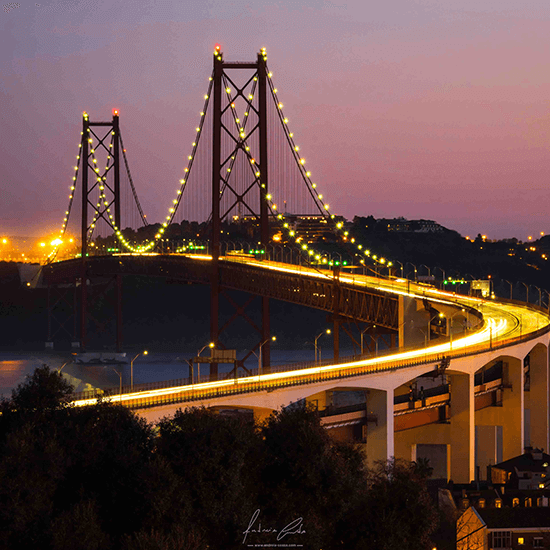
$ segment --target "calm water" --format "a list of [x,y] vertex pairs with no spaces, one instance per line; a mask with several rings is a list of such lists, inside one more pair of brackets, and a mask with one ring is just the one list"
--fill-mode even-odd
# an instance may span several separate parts
[[[53,369],[58,369],[70,358],[70,354],[40,352],[34,353],[22,353],[0,352],[0,395],[7,397],[11,396],[11,391],[24,381],[27,375],[32,375],[36,367],[46,364]],[[186,361],[196,355],[197,349],[175,353],[156,353],[151,351],[149,355],[138,357],[134,363],[134,384],[146,383],[187,377],[190,370]],[[67,380],[75,387],[75,391],[80,391],[97,388],[117,388],[121,380],[115,370],[122,374],[122,385],[130,385],[130,359],[134,356],[128,352],[128,364],[88,366],[71,363],[66,365],[62,371]],[[314,350],[278,350],[272,347],[271,356],[271,365],[277,365],[303,361],[314,361]],[[257,367],[257,358],[253,357],[246,362],[247,367],[251,369]],[[219,365],[219,373],[225,373],[231,370],[231,365]],[[332,357],[332,350],[323,350],[323,360]],[[201,375],[208,373],[208,364],[201,364]],[[341,357],[352,353],[341,351]]]

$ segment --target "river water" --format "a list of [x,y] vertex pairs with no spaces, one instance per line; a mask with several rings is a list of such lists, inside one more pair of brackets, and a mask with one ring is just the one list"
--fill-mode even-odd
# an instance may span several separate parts
[[[40,366],[45,364],[57,370],[72,357],[69,353],[39,352],[0,352],[0,396],[10,397],[12,391]],[[146,356],[140,356],[135,360],[133,370],[134,384],[148,383],[189,377],[189,369],[187,360],[195,356],[198,350],[194,349],[175,353],[163,353],[151,352]],[[122,385],[130,385],[130,360],[135,354],[127,353],[128,364],[87,366],[73,363],[67,364],[62,370],[63,375],[73,386],[76,392],[94,389],[118,388],[120,381],[119,372],[122,376]],[[314,349],[294,350],[278,350],[272,347],[271,352],[271,365],[279,365],[304,361],[314,362]],[[257,357],[251,356],[246,363],[247,368],[252,369],[257,367]],[[228,373],[233,366],[219,364],[219,374]],[[322,359],[332,358],[332,350],[323,349]],[[208,374],[208,364],[201,364],[201,376]],[[341,356],[351,355],[351,352],[341,350]],[[195,377],[197,374],[197,365],[195,365]]]

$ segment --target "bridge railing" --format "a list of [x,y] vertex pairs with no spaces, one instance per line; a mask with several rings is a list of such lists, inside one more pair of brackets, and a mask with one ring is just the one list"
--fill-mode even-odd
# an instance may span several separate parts
[[[132,408],[150,407],[164,404],[193,401],[259,391],[270,391],[281,388],[353,377],[378,372],[376,373],[430,364],[436,367],[445,360],[471,356],[479,353],[498,350],[535,339],[550,332],[550,325],[527,334],[472,346],[459,350],[450,350],[445,353],[430,353],[427,349],[425,354],[416,357],[391,360],[380,364],[352,365],[363,359],[372,358],[372,355],[354,356],[344,357],[337,363],[330,359],[317,362],[302,362],[271,367],[270,374],[290,372],[308,369],[308,372],[288,378],[274,379],[266,378],[256,369],[240,373],[236,376],[225,378],[228,382],[234,380],[235,384],[212,389],[203,386],[198,382],[193,385],[191,379],[185,378],[147,384],[134,385],[133,393],[145,392],[157,389],[174,388],[173,395],[162,395],[138,396],[124,404]],[[119,395],[119,387],[105,390],[80,392],[73,394],[73,400],[90,399]],[[378,359],[404,351],[392,349],[378,355]],[[322,370],[323,366],[340,365],[347,365],[340,369]],[[122,395],[132,393],[130,386],[124,386]],[[534,309],[546,310],[532,305]],[[176,390],[181,387],[181,392]]]

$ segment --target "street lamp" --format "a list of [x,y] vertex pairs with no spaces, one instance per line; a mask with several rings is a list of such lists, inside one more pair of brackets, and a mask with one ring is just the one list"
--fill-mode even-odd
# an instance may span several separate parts
[[428,271],[428,276],[431,277],[431,269],[425,264],[420,264],[419,268],[420,267],[425,267]]
[[65,362],[62,366],[58,368],[57,372],[60,374],[63,368],[68,364],[73,363],[73,361],[71,358],[70,360]]
[[404,276],[404,268],[403,264],[399,261],[398,260],[394,260],[395,263],[399,264],[400,268],[401,276],[402,279]]
[[443,282],[446,278],[445,270],[438,266],[437,266],[433,268],[434,272],[435,272],[436,269],[440,270],[442,275],[442,280]]
[[430,336],[431,336],[431,332],[430,328],[431,326],[431,322],[438,317],[443,319],[444,315],[443,313],[438,313],[438,314],[431,317],[428,322],[427,327],[427,342],[429,343],[431,339]]
[[[197,357],[199,357],[203,350],[207,348],[208,346],[211,350],[212,349],[216,346],[214,342],[210,342],[210,343],[202,347],[197,353]],[[197,362],[197,382],[200,383],[200,364],[201,363]]]
[[536,289],[538,290],[539,296],[539,303],[538,301],[539,308],[542,304],[541,303],[541,289],[535,285],[529,285],[532,286]]
[[529,303],[529,287],[526,283],[520,282],[524,287],[525,285],[526,291],[526,303]]
[[262,367],[262,349],[263,345],[270,341],[276,341],[276,336],[272,336],[272,337],[267,339],[263,342],[261,343],[259,347],[258,360],[258,375],[261,375]]
[[450,346],[451,351],[452,349],[452,321],[454,317],[455,316],[462,313],[465,313],[465,308],[463,308],[459,311],[458,311],[451,315],[451,316],[449,319],[449,332]]
[[320,337],[325,334],[329,335],[331,334],[331,330],[330,329],[326,329],[326,330],[322,332],[316,337],[314,341],[315,351],[315,362],[319,361],[318,360],[318,349],[317,342]]
[[[418,269],[417,271],[417,266],[411,262],[407,262],[405,263],[405,267],[408,265],[412,266],[414,269],[413,275],[414,277],[414,281],[417,282],[417,275]],[[407,272],[406,277],[408,280],[409,276],[408,278],[410,272],[408,271]]]
[[113,368],[111,369],[118,375],[120,380],[119,393],[120,397],[122,394],[122,374],[115,369]]
[[143,355],[147,355],[149,351],[145,350],[143,351],[138,353],[131,361],[131,390],[133,393],[133,366],[134,362],[137,358],[138,357],[143,354]]
[[510,300],[512,300],[513,294],[513,287],[511,282],[507,280],[503,279],[502,280],[510,285]]
[[203,351],[208,347],[211,349],[215,347],[215,343],[211,342],[210,343],[202,347],[197,353],[197,358],[202,352]]

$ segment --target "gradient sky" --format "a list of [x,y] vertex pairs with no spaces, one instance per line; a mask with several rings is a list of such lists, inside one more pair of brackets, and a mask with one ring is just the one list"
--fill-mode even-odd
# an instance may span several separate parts
[[483,232],[491,238],[518,237],[550,233],[549,206],[550,42],[550,5],[547,0],[386,0],[382,2],[301,0],[258,1],[72,0],[21,2],[4,4],[0,16],[0,234],[37,235],[60,228],[80,135],[82,111],[87,110],[92,120],[109,120],[113,106],[120,109],[123,134],[140,199],[150,221],[161,221],[185,164],[211,71],[213,45],[220,42],[226,60],[254,60],[259,48],[267,47],[268,63],[292,129],[320,188],[336,214],[433,219],[468,236]]

